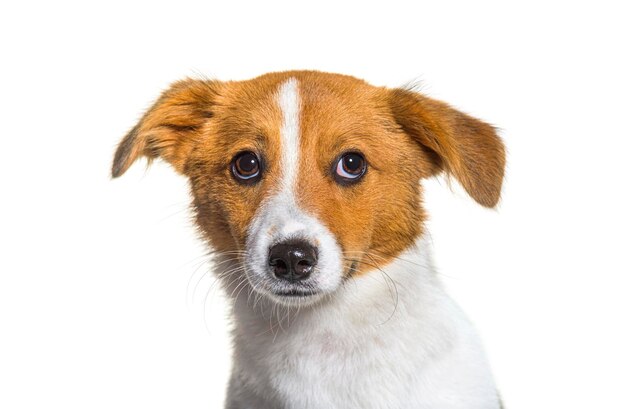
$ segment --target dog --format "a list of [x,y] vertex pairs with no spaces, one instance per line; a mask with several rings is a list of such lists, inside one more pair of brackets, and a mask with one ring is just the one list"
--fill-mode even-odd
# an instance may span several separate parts
[[200,233],[214,253],[214,270],[227,293],[232,295],[233,339],[233,367],[226,399],[226,409],[433,408],[501,408],[495,383],[476,330],[439,283],[429,253],[420,181],[442,173],[455,178],[478,204],[492,208],[499,202],[505,164],[505,148],[494,127],[411,89],[378,87],[350,76],[312,71],[292,71],[266,74],[247,81],[182,80],[169,87],[119,144],[114,156],[112,177],[120,177],[138,157],[162,159],[188,178],[193,198],[192,207]]

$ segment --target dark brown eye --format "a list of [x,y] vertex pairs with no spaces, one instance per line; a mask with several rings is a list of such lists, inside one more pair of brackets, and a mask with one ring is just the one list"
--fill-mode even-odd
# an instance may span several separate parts
[[338,181],[344,183],[353,183],[360,179],[364,174],[366,170],[366,164],[365,160],[361,154],[353,152],[347,153],[340,157],[335,168],[335,176]]
[[260,165],[258,157],[252,152],[242,152],[233,159],[231,166],[231,170],[235,178],[241,182],[250,183],[255,182],[260,177]]

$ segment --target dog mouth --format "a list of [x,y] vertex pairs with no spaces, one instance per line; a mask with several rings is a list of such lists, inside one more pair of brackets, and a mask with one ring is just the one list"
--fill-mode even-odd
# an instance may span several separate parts
[[305,298],[317,295],[320,293],[318,291],[308,290],[296,289],[292,289],[288,290],[274,291],[274,295],[281,297],[294,298]]
[[314,283],[290,283],[274,280],[264,291],[269,297],[280,304],[293,305],[306,305],[317,302],[319,300],[324,297],[325,292]]
[[[291,305],[307,305],[316,303],[324,299],[342,285],[356,273],[356,261],[350,260],[352,262],[342,270],[341,277],[337,286],[330,287],[326,286],[319,282],[319,276],[324,275],[324,270],[315,269],[311,277],[304,280],[288,280],[278,277],[270,271],[259,269],[262,273],[254,273],[258,270],[253,267],[245,270],[253,289],[280,304]],[[257,274],[261,275],[263,279],[259,280]]]

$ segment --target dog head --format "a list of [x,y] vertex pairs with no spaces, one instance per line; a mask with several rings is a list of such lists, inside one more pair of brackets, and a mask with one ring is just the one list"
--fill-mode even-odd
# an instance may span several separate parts
[[364,274],[383,265],[413,244],[423,232],[425,213],[421,205],[420,180],[444,172],[456,178],[470,195],[483,206],[494,207],[499,199],[505,160],[503,144],[491,126],[456,110],[446,104],[409,90],[376,87],[349,76],[308,71],[267,74],[249,81],[227,82],[188,79],[172,85],[119,144],[113,163],[112,177],[121,176],[138,157],[161,158],[189,178],[198,227],[217,254],[234,255],[254,290],[280,303],[312,302],[336,290],[347,277]]

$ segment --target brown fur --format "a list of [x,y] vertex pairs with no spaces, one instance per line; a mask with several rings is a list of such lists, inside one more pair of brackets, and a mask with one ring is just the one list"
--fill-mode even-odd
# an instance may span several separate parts
[[[343,251],[346,274],[365,272],[396,256],[422,234],[425,213],[421,205],[420,179],[432,176],[443,170],[457,178],[471,196],[483,206],[494,207],[498,202],[504,169],[504,148],[494,129],[487,124],[460,112],[443,103],[406,90],[375,87],[353,77],[309,71],[294,71],[268,74],[248,81],[232,82],[189,80],[176,83],[163,95],[121,142],[116,153],[112,173],[114,177],[121,176],[138,156],[162,157],[179,172],[189,177],[198,224],[204,236],[217,251],[241,250],[246,243],[247,229],[263,200],[276,190],[280,175],[280,129],[282,118],[276,99],[277,89],[289,78],[297,78],[301,102],[301,153],[296,193],[301,207],[320,219],[335,236]],[[366,157],[368,171],[360,182],[349,186],[341,186],[332,178],[332,166],[340,155],[349,151],[359,151]],[[256,152],[262,160],[263,173],[261,181],[253,186],[236,183],[228,166],[235,154],[248,150]]]

